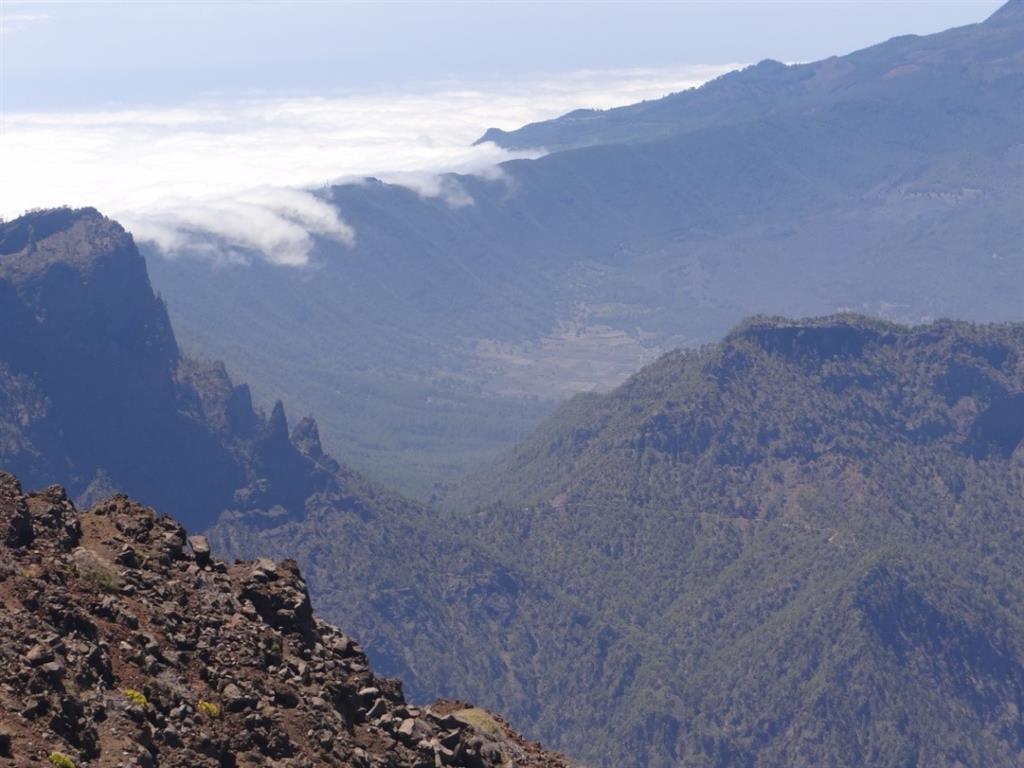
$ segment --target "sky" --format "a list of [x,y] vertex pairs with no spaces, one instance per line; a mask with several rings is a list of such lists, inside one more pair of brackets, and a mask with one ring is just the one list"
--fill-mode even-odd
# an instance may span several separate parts
[[374,175],[462,205],[472,202],[436,175],[444,170],[494,174],[497,163],[512,156],[492,146],[470,146],[489,126],[512,128],[580,107],[608,108],[692,87],[736,67],[768,58],[797,63],[840,54],[901,34],[924,34],[984,19],[1001,5],[987,0],[847,1],[843,0],[674,2],[253,2],[0,2],[0,216],[12,217],[31,207],[92,204],[128,224],[136,236],[156,243],[169,253],[202,242],[207,230],[280,264],[304,264],[312,232],[354,243],[359,234],[306,190],[332,182]]
[[846,0],[670,2],[527,2],[520,0],[501,2],[191,2],[22,2],[3,0],[5,105],[11,110],[89,108],[114,103],[171,103],[215,94],[274,91],[322,95],[338,90],[403,86],[423,81],[509,78],[586,69],[626,69],[751,62],[770,57],[786,61],[805,61],[843,53],[905,32],[922,34],[981,20],[1000,5],[986,0]]

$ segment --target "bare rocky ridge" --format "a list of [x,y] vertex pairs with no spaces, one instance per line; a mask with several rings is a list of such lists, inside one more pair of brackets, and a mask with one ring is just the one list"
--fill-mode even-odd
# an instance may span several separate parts
[[79,512],[59,486],[26,495],[12,475],[0,473],[0,766],[125,766],[179,768],[247,766],[417,766],[513,766],[557,768],[570,765],[565,759],[519,737],[500,718],[461,702],[443,701],[422,708],[406,702],[399,681],[375,676],[357,642],[314,616],[304,581],[295,563],[263,559],[230,565],[212,558],[204,537],[188,537],[180,523],[118,495],[86,512]]

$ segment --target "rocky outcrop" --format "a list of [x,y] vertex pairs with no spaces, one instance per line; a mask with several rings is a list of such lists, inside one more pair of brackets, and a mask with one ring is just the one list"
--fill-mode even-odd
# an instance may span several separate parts
[[35,485],[59,480],[75,500],[86,505],[118,489],[159,507],[178,510],[187,524],[200,529],[213,523],[224,510],[233,510],[265,526],[303,517],[307,497],[334,487],[339,466],[320,451],[315,423],[300,424],[303,449],[292,444],[283,407],[279,402],[267,418],[254,409],[248,386],[234,384],[222,363],[194,361],[181,353],[161,298],[153,293],[144,261],[129,233],[94,209],[59,209],[29,213],[0,227],[0,465]]
[[237,766],[468,766],[568,766],[566,760],[518,737],[502,720],[469,705],[444,700],[421,708],[405,701],[400,682],[375,676],[356,641],[314,616],[303,578],[294,562],[257,561],[228,564],[211,558],[205,538],[188,536],[180,524],[119,495],[80,514],[59,486],[26,495],[12,476],[0,473],[0,766],[118,766],[189,768]]

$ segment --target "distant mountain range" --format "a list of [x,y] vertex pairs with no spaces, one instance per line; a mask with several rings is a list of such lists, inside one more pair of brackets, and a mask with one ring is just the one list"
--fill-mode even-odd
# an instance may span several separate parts
[[608,388],[667,349],[711,341],[753,314],[813,315],[848,310],[906,322],[946,316],[998,321],[1017,319],[1024,276],[1024,143],[1024,14],[1015,0],[986,22],[925,37],[903,37],[844,56],[795,67],[767,61],[686,92],[616,110],[579,112],[509,133],[489,132],[484,138],[511,147],[546,147],[551,153],[539,160],[504,163],[500,178],[447,175],[440,183],[449,195],[432,198],[372,180],[322,191],[356,233],[355,247],[318,241],[310,268],[211,265],[203,259],[148,257],[150,269],[187,346],[225,361],[261,392],[283,397],[293,410],[320,414],[331,450],[373,476],[427,498],[434,483],[481,464],[522,437],[566,396],[595,387]]
[[[789,116],[816,119],[838,105],[871,102],[891,107],[909,97],[905,108],[926,104],[965,107],[969,104],[983,105],[990,94],[978,89],[979,81],[990,81],[1021,74],[1020,28],[1024,21],[1024,5],[1018,0],[1011,0],[985,22],[929,36],[906,35],[849,55],[790,67],[769,59],[756,66],[718,78],[707,85],[656,100],[608,110],[577,110],[557,119],[531,124],[514,131],[488,130],[476,143],[491,142],[508,149],[546,149],[551,152],[599,145],[648,143],[715,128]],[[918,112],[923,126],[931,112]]]

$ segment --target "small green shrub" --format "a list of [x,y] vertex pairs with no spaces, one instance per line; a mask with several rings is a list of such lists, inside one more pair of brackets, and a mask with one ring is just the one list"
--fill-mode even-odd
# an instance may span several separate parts
[[84,558],[76,564],[77,575],[84,580],[93,584],[103,591],[115,593],[120,591],[123,585],[123,581],[115,570],[108,564],[95,557]]
[[455,718],[471,726],[481,732],[489,736],[496,736],[500,734],[502,729],[497,720],[487,711],[476,707],[470,707],[452,713]]
[[96,574],[96,580],[103,591],[108,592],[119,592],[124,584],[118,575],[112,572],[102,571]]
[[203,700],[198,703],[198,707],[199,711],[205,714],[212,719],[220,718],[220,707],[215,703]]
[[76,765],[72,759],[66,755],[58,752],[52,752],[48,759],[51,764],[57,768],[76,768]]
[[149,705],[148,699],[144,694],[137,690],[132,688],[126,688],[122,691],[125,697],[133,703],[144,709],[148,709]]

